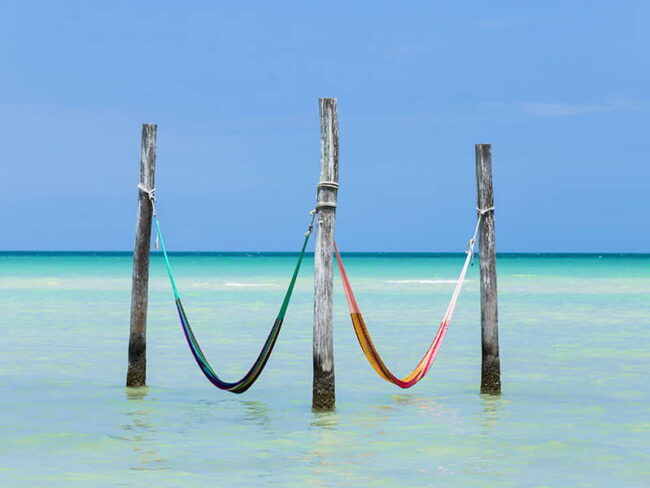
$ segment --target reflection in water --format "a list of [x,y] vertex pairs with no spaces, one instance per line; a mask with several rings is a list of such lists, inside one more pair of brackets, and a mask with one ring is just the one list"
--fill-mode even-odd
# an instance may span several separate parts
[[[487,475],[498,478],[504,475],[497,467],[505,454],[494,445],[485,450],[473,441],[498,427],[506,403],[502,397],[472,395],[473,403],[470,416],[459,404],[461,400],[408,393],[398,393],[384,397],[385,401],[366,406],[350,415],[327,412],[315,412],[311,424],[312,448],[306,452],[305,459],[310,467],[310,475],[303,483],[308,486],[324,486],[321,481],[326,478],[333,485],[344,486],[352,480],[358,486],[368,486],[379,481],[373,474],[382,466],[391,467],[408,483],[419,484],[430,476],[447,477]],[[376,470],[368,470],[369,465],[379,466]],[[426,461],[417,458],[426,454]]]
[[305,454],[305,459],[310,469],[310,476],[304,480],[308,486],[323,486],[321,481],[323,477],[330,478],[343,475],[347,472],[346,465],[350,463],[350,459],[345,459],[345,452],[349,450],[349,430],[339,430],[340,416],[334,411],[314,411],[310,431],[314,438],[310,443],[312,447]]
[[149,387],[134,387],[133,388],[127,387],[125,389],[125,393],[128,400],[140,401],[145,400],[148,395],[149,391]]
[[167,465],[167,460],[160,457],[159,449],[156,446],[156,436],[157,430],[152,422],[152,411],[149,407],[150,402],[146,399],[149,393],[149,387],[141,387],[139,388],[125,388],[125,394],[129,404],[127,413],[129,422],[121,426],[124,432],[124,436],[114,436],[117,438],[131,443],[131,447],[137,456],[138,464],[129,468],[133,470],[160,470],[169,469]]
[[228,403],[228,399],[224,398],[220,398],[218,399],[199,399],[193,402],[191,406],[188,406],[186,422],[180,429],[184,433],[194,425],[201,425],[208,424],[214,421],[216,415],[225,408]]
[[330,430],[335,430],[339,423],[340,419],[338,414],[334,411],[313,411],[314,418],[310,424],[311,426],[323,429]]
[[268,429],[272,426],[272,419],[271,410],[268,404],[264,402],[255,400],[244,400],[239,397],[230,396],[217,399],[200,399],[192,403],[192,407],[189,413],[188,424],[187,429],[198,424],[210,424],[221,419],[225,412],[236,412],[240,419],[247,423],[252,423]]
[[428,418],[431,421],[453,427],[453,431],[460,433],[462,432],[462,419],[459,413],[458,409],[453,409],[438,400],[430,397],[413,394],[393,394],[390,399],[396,404],[392,408],[404,407],[413,408],[419,416]]
[[395,394],[390,396],[393,403],[399,406],[414,406],[418,408],[418,410],[426,412],[440,409],[438,402],[433,398],[421,396],[413,394],[401,393],[403,394]]
[[[460,471],[465,475],[474,476],[489,477],[493,479],[504,479],[504,474],[499,467],[503,466],[503,459],[509,454],[505,451],[501,451],[498,447],[499,444],[490,439],[489,448],[478,450],[472,455],[465,456],[460,465]],[[483,394],[476,397],[479,401],[477,405],[476,422],[478,436],[489,437],[498,432],[497,428],[506,402],[500,395],[491,395]]]
[[482,428],[482,432],[484,435],[488,435],[494,432],[499,422],[500,416],[506,402],[500,395],[495,395],[481,394],[481,400],[482,410],[479,416],[478,422]]
[[266,428],[270,428],[271,424],[271,419],[269,407],[266,403],[259,401],[241,401],[241,403],[245,409],[244,419]]

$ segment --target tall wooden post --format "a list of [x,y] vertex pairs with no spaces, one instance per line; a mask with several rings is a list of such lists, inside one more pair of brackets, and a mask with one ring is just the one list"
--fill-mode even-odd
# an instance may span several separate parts
[[[130,324],[130,331],[126,385],[130,387],[144,386],[146,382],[146,325],[148,300],[149,256],[151,237],[153,208],[148,195],[140,190],[133,261],[132,290]],[[140,169],[140,185],[149,190],[154,189],[157,124],[143,124],[142,129]]]
[[333,344],[333,251],[335,214],[338,185],[338,158],[339,154],[338,135],[337,102],[336,98],[320,98],[319,102],[320,110],[320,127],[321,161],[320,182],[317,189],[318,231],[316,240],[314,264],[315,270],[315,288],[313,346],[313,390],[312,405],[315,410],[326,410],[333,409],[335,404],[335,386]]
[[476,164],[477,196],[477,208],[484,211],[481,220],[479,230],[479,247],[481,310],[482,358],[481,393],[494,394],[499,394],[501,390],[499,349],[498,336],[498,306],[495,237],[493,184],[492,183],[492,148],[490,144],[475,144]]

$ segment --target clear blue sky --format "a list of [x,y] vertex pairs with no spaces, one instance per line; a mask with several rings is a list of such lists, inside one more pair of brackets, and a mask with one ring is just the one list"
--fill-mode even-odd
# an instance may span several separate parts
[[172,250],[297,250],[314,197],[319,168],[318,97],[333,96],[339,99],[341,166],[337,235],[342,248],[349,251],[461,251],[475,223],[474,143],[493,143],[498,251],[648,252],[650,241],[650,161],[647,143],[650,132],[650,3],[639,1],[298,2],[181,2],[161,1],[61,2],[1,1],[0,6],[0,182],[1,250],[127,250],[132,249],[138,178],[140,123],[153,122],[159,125],[157,182],[161,220]]

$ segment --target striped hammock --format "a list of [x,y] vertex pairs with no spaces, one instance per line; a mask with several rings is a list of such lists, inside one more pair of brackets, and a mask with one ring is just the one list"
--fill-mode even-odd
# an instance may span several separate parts
[[424,377],[433,364],[447,332],[469,265],[472,260],[474,244],[476,239],[476,231],[467,246],[467,255],[447,309],[432,342],[419,363],[410,374],[401,379],[395,376],[388,368],[379,354],[371,338],[355,297],[336,243],[335,250],[339,271],[342,281],[350,315],[355,333],[365,356],[373,368],[383,379],[404,389],[412,387]]
[[157,236],[164,258],[166,268],[174,294],[176,306],[184,334],[190,349],[199,367],[208,380],[217,388],[235,393],[242,393],[251,387],[261,374],[272,352],[281,328],[290,300],[301,265],[312,228],[311,223],[305,237],[294,271],[277,316],[259,355],[249,370],[240,380],[233,382],[227,382],[220,379],[204,355],[191,327],[182,303],[172,271],[157,215],[154,212],[154,220]]

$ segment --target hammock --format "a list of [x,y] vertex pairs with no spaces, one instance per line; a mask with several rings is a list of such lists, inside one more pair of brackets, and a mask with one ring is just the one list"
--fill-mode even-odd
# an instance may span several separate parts
[[[260,375],[266,364],[274,347],[282,325],[303,259],[308,241],[312,231],[314,218],[312,212],[312,219],[302,245],[295,268],[278,314],[260,353],[248,372],[239,380],[235,382],[227,382],[220,379],[207,360],[192,330],[181,300],[172,271],[156,211],[154,206],[153,215],[157,236],[164,258],[166,268],[174,294],[176,306],[184,334],[191,351],[199,367],[208,380],[217,388],[240,394],[250,388]],[[153,205],[155,199],[152,192],[141,188],[141,190],[148,194]]]
[[468,242],[466,249],[466,258],[449,304],[433,340],[421,360],[411,373],[402,379],[395,376],[388,368],[379,354],[370,336],[348,279],[338,247],[335,242],[335,250],[339,271],[342,281],[350,315],[355,333],[365,356],[378,375],[387,381],[405,389],[413,386],[423,378],[431,367],[438,353],[447,332],[469,265],[472,261],[474,247],[481,217],[492,208],[484,211],[479,210],[479,217],[473,237]]

